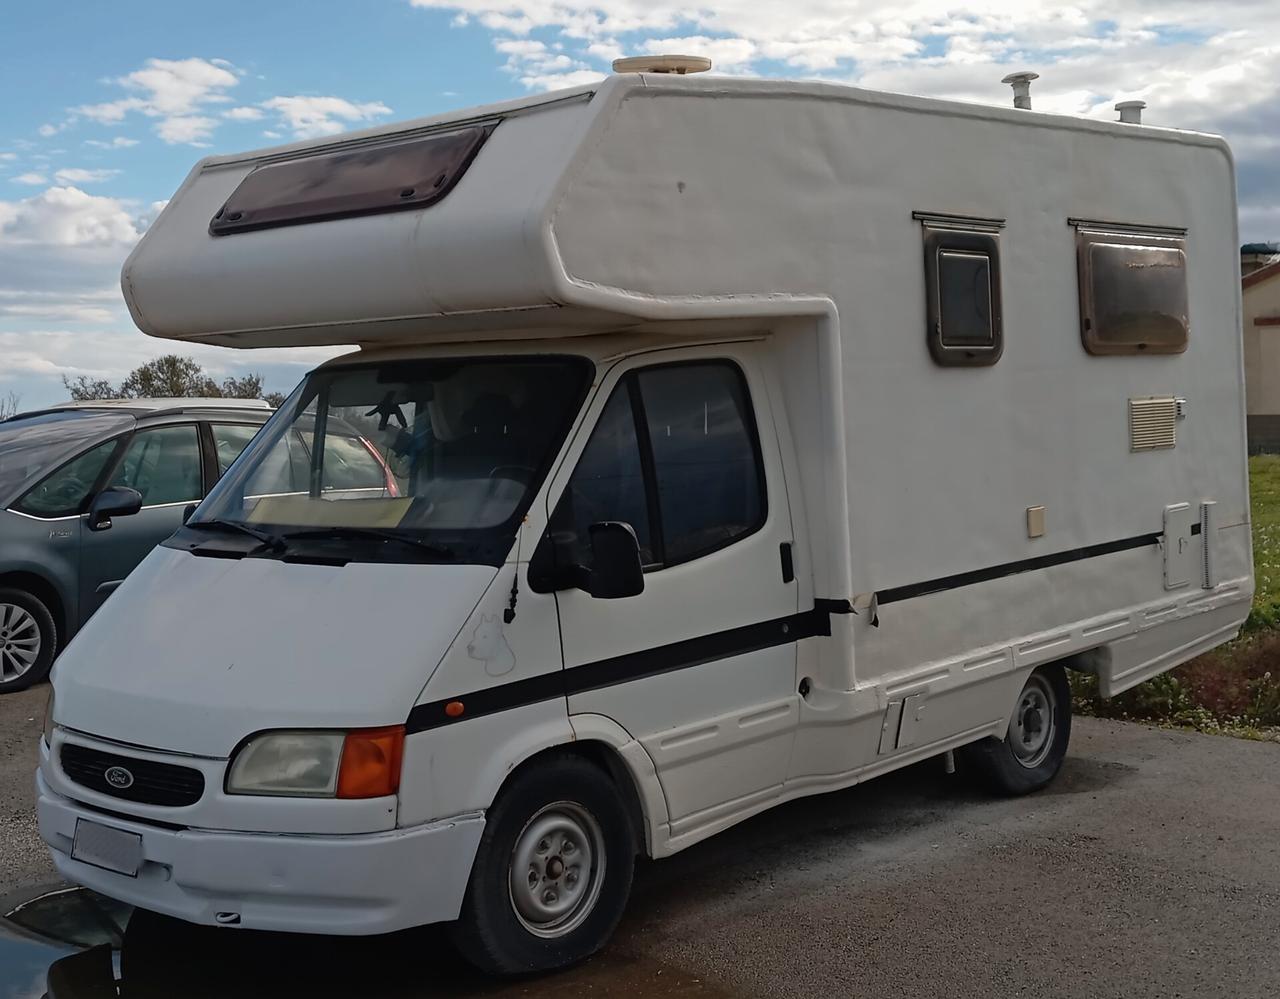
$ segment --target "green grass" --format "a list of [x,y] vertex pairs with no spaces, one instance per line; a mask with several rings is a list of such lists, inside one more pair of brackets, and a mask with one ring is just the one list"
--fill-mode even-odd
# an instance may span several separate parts
[[1247,630],[1274,629],[1280,626],[1280,455],[1260,455],[1249,458],[1252,528],[1254,556],[1255,592],[1252,611],[1246,626]]
[[1249,738],[1280,742],[1280,455],[1258,455],[1249,459],[1255,586],[1253,605],[1241,637],[1108,701],[1098,697],[1096,678],[1072,673],[1074,705],[1078,713],[1151,722]]

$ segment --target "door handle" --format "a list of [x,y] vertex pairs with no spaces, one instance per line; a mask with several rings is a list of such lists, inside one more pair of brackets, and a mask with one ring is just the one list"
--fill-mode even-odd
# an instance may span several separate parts
[[792,546],[791,542],[784,542],[779,545],[782,576],[784,584],[788,584],[794,581],[795,576]]

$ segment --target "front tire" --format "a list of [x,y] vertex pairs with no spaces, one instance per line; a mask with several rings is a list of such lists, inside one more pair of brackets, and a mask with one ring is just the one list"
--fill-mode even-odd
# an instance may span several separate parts
[[547,971],[570,965],[595,953],[609,940],[623,912],[630,892],[636,850],[633,829],[618,789],[606,774],[586,760],[566,755],[535,764],[506,787],[489,811],[459,919],[450,930],[453,942],[465,959],[488,974],[507,975]]
[[1057,663],[1038,667],[1031,673],[1018,697],[1003,740],[991,737],[965,747],[959,751],[964,759],[993,791],[1006,795],[1021,795],[1040,790],[1051,782],[1060,769],[1068,747],[1071,729],[1071,701],[1069,684],[1063,667]]
[[9,588],[0,588],[0,694],[23,690],[45,679],[50,671],[56,651],[57,635],[54,618],[43,602],[25,591]]

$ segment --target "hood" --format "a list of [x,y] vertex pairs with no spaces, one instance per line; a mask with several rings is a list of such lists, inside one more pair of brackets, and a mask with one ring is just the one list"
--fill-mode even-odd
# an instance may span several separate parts
[[469,565],[399,565],[354,563],[339,567],[284,563],[277,560],[208,558],[162,547],[153,550],[62,653],[54,669],[57,723],[93,735],[142,746],[209,757],[226,758],[243,737],[263,729],[376,727],[404,723],[415,699],[497,572],[493,567]]

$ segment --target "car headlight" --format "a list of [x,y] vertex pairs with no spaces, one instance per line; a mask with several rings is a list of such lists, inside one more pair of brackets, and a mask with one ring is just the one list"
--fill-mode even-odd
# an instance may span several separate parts
[[52,686],[50,686],[44,714],[42,728],[43,738],[47,746],[51,746],[51,743],[54,726],[53,714],[54,710],[54,691]]
[[343,731],[280,731],[263,733],[250,738],[233,757],[226,782],[226,793],[233,794],[333,798],[367,798],[395,794],[398,790],[404,738],[404,726],[390,728]]

